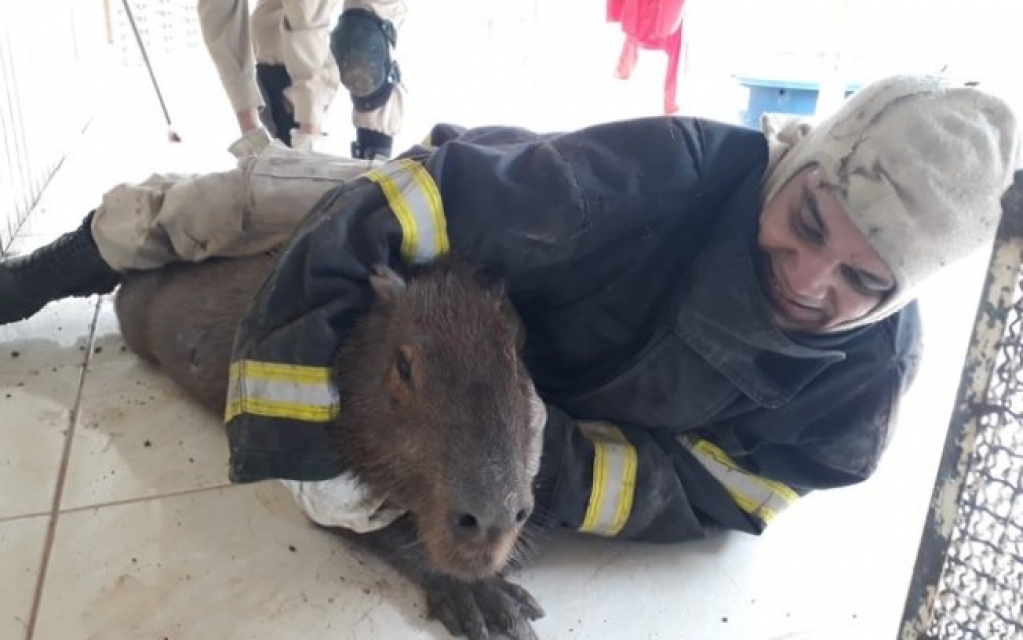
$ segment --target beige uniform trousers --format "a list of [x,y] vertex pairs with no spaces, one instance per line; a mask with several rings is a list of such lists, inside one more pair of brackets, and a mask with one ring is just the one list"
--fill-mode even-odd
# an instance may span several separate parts
[[211,257],[234,257],[254,254],[282,245],[317,201],[330,189],[356,177],[373,167],[369,162],[291,149],[263,134],[263,138],[251,145],[253,134],[231,146],[238,160],[237,168],[227,171],[200,175],[154,174],[143,182],[120,184],[106,193],[93,218],[92,231],[101,256],[116,270],[151,269],[176,261],[198,261]]
[[[204,40],[234,111],[264,106],[255,77],[255,63],[283,64],[286,68],[293,83],[284,93],[294,108],[295,119],[302,124],[323,128],[323,120],[340,84],[336,63],[330,50],[330,33],[333,27],[332,19],[340,0],[258,0],[254,11],[250,14],[248,0],[198,0],[198,9]],[[404,110],[405,88],[398,85],[387,103],[374,111],[362,113],[353,110],[353,125],[394,136],[400,131]],[[380,17],[392,21],[398,29],[406,12],[404,0],[344,0],[343,9],[358,7],[373,11]]]

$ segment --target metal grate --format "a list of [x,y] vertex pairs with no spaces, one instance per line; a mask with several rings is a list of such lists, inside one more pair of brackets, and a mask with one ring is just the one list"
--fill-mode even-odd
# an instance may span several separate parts
[[983,418],[964,487],[963,499],[958,506],[958,515],[936,601],[935,619],[928,630],[930,637],[943,638],[1023,638],[1023,525],[1023,380],[1021,374],[1023,351],[1023,296],[1019,285],[989,393],[993,407]]
[[1023,250],[1023,185],[1018,184],[1003,201],[1005,210],[988,273],[984,296],[978,312],[929,515],[906,608],[901,640],[1023,640],[1023,279],[1020,266]]
[[97,4],[62,0],[36,0],[32,2],[0,2],[0,256],[7,248],[40,197],[45,187],[91,117],[94,109],[96,64],[102,45],[102,14]]
[[[173,67],[175,60],[185,53],[201,52],[205,56],[206,50],[202,38],[196,0],[128,0],[140,36],[144,43],[148,56],[154,61],[159,61],[162,67]],[[144,63],[121,0],[108,0],[111,36],[119,64],[126,67],[141,67]]]

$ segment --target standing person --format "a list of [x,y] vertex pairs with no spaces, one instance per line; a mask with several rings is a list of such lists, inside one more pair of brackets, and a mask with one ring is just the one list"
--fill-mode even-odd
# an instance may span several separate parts
[[403,121],[405,92],[394,53],[397,42],[397,30],[405,15],[404,0],[345,0],[337,25],[331,30],[330,22],[339,0],[258,0],[250,19],[248,0],[199,0],[198,8],[205,43],[216,66],[243,136],[234,151],[247,154],[261,148],[269,133],[295,149],[322,150],[326,114],[340,83],[345,85],[352,99],[356,139],[352,147],[352,157],[367,159],[390,157],[394,137],[400,130]]

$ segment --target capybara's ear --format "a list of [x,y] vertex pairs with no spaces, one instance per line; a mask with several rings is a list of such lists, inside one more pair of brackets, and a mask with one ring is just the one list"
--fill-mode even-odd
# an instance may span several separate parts
[[373,271],[369,278],[370,284],[376,296],[381,300],[387,303],[394,303],[398,298],[406,289],[406,282],[401,276],[385,264],[379,264],[374,266]]

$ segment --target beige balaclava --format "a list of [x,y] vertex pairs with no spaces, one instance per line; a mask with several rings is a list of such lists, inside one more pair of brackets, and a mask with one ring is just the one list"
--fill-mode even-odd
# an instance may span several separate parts
[[823,183],[831,187],[856,226],[890,267],[897,286],[868,316],[837,328],[846,329],[876,321],[903,307],[912,298],[915,287],[929,275],[992,241],[1000,216],[1000,197],[1010,183],[1018,159],[1019,135],[1016,117],[1005,102],[978,89],[953,85],[944,79],[922,76],[896,76],[868,85],[852,96],[832,115],[815,127],[804,121],[764,119],[762,125],[771,146],[771,158],[763,188],[765,203],[791,178],[807,165],[819,165]]

